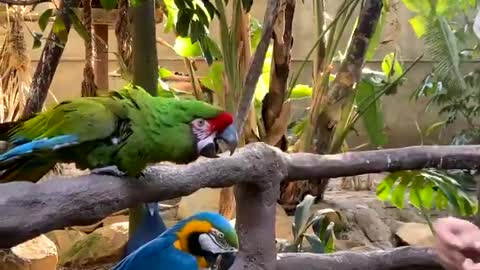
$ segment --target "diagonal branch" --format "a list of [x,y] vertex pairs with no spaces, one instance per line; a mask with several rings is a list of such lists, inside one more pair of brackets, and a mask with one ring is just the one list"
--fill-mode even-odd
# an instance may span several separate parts
[[[109,176],[89,175],[71,178],[55,177],[42,183],[15,182],[0,184],[0,212],[3,216],[0,220],[0,248],[7,248],[49,231],[70,226],[91,224],[114,212],[130,207],[142,202],[165,200],[190,194],[201,188],[208,187],[215,188],[232,186],[237,184],[257,186],[263,190],[271,189],[272,194],[275,186],[283,180],[296,180],[326,177],[330,178],[388,171],[392,171],[430,167],[449,169],[478,169],[480,165],[480,145],[464,146],[420,146],[374,151],[354,152],[324,156],[302,153],[288,154],[262,143],[254,143],[240,149],[237,154],[216,159],[201,159],[187,165],[161,164],[149,167],[145,172],[145,179],[118,178]],[[249,200],[256,200],[255,196],[251,195]]]
[[237,130],[242,133],[243,131],[243,127],[247,118],[251,105],[257,83],[262,71],[262,69],[265,57],[272,35],[273,29],[273,25],[276,19],[279,2],[279,0],[268,0],[267,6],[264,18],[262,34],[247,72],[244,83],[242,94],[236,116],[236,122]]

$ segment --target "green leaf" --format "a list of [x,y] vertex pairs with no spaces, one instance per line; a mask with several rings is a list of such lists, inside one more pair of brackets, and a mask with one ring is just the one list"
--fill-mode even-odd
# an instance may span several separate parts
[[311,98],[313,90],[310,86],[302,84],[298,84],[294,86],[291,92],[290,98],[293,99]]
[[212,90],[222,94],[224,86],[223,75],[224,67],[222,63],[214,63],[209,67],[208,72],[206,76],[200,79],[201,83],[206,87],[211,90]]
[[48,24],[49,20],[53,13],[53,9],[48,9],[44,11],[39,18],[38,23],[39,26],[42,31],[45,31],[46,27]]
[[247,13],[250,11],[251,7],[253,4],[253,0],[242,0],[242,5],[244,9]]
[[303,132],[304,129],[307,124],[307,118],[303,118],[296,123],[293,128],[293,133],[294,131],[295,136],[300,137]]
[[367,134],[371,143],[376,146],[382,146],[386,144],[388,140],[384,128],[384,118],[381,103],[376,94],[377,91],[375,85],[366,80],[362,79],[357,85],[355,101],[359,112],[361,112],[361,116],[363,124],[367,132]]
[[391,173],[384,178],[378,185],[376,191],[376,195],[378,199],[382,201],[386,201],[390,199],[394,184],[401,175],[400,172],[393,172],[395,173]]
[[403,69],[401,65],[396,57],[394,53],[388,53],[384,58],[381,65],[382,69],[382,70],[386,76],[391,80],[389,81],[394,81],[398,79],[403,73]]
[[418,15],[414,17],[410,19],[409,18],[409,23],[410,23],[417,37],[420,38],[424,36],[427,30],[427,20],[425,16]]
[[427,128],[425,134],[426,136],[430,136],[433,132],[439,128],[443,127],[444,125],[445,127],[446,121],[440,121],[435,123],[434,123]]
[[267,51],[265,59],[262,68],[262,74],[261,74],[256,86],[255,93],[255,99],[257,102],[261,102],[269,90],[270,80],[270,72],[272,57],[273,50],[273,46],[271,45],[270,45]]
[[175,41],[174,48],[175,52],[180,56],[185,57],[197,57],[202,55],[202,52],[200,46],[198,42],[196,42],[192,44],[191,39],[188,37],[179,37],[181,36],[177,37]]
[[67,42],[68,38],[68,32],[65,25],[63,20],[61,16],[57,16],[53,24],[53,28],[52,26],[53,33],[55,33],[63,44],[64,44]]
[[159,69],[159,78],[164,79],[162,78],[168,77],[173,75],[175,74],[171,71],[165,68],[161,67]]
[[71,8],[68,15],[72,23],[72,25],[75,30],[79,35],[82,39],[87,40],[91,39],[91,36],[82,22],[79,18],[77,14]]
[[296,232],[295,230],[294,236],[295,238],[302,234],[303,234],[306,229],[305,227],[311,215],[310,211],[311,207],[314,203],[315,197],[311,196],[312,195],[306,195],[302,202],[297,205],[296,208],[294,221],[295,219],[295,226]]
[[175,27],[177,34],[181,37],[187,37],[188,35],[188,31],[191,19],[192,20],[193,13],[189,10],[182,9],[180,8],[178,13],[177,16],[177,21]]
[[251,51],[254,52],[258,45],[259,41],[260,41],[263,27],[257,19],[252,17],[250,21],[250,27],[251,47]]
[[166,8],[167,13],[166,15],[167,19],[165,25],[164,32],[167,33],[171,31],[174,27],[175,26],[175,22],[178,12],[178,10],[174,2],[174,0],[163,0],[164,4]]
[[[33,44],[32,49],[36,49],[40,47],[41,47],[42,43],[41,44],[41,39],[42,35],[39,33],[34,33],[34,35]],[[40,34],[40,36],[35,35],[36,34]]]
[[411,182],[409,181],[412,180],[408,177],[402,177],[401,181],[400,182],[396,187],[391,194],[391,200],[392,204],[401,209],[404,207],[404,203],[406,191],[406,189]]
[[377,48],[380,43],[382,36],[382,34],[388,14],[386,11],[387,6],[383,6],[381,14],[377,24],[375,28],[375,31],[369,42],[367,51],[365,56],[365,60],[368,61],[372,59],[372,58],[375,54]]
[[305,238],[309,243],[314,253],[324,253],[325,251],[325,247],[322,242],[316,235],[307,234],[306,233]]
[[[117,7],[117,0],[100,0],[100,3],[103,8],[107,10],[111,10]],[[132,0],[132,5],[135,5],[133,6],[140,4],[133,1]]]
[[402,1],[409,10],[414,12],[419,13],[422,15],[427,15],[430,13],[431,9],[430,0],[402,0]]
[[330,223],[327,227],[325,233],[325,238],[320,240],[325,243],[325,253],[331,253],[335,252],[336,248],[335,247],[335,239],[334,228],[334,224],[335,223],[331,222]]

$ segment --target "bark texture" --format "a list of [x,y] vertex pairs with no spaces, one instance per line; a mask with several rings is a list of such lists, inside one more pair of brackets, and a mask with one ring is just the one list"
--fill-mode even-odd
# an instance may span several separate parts
[[281,258],[277,262],[277,270],[289,270],[293,269],[312,270],[391,270],[440,270],[444,269],[437,263],[436,258],[432,250],[425,248],[403,247],[384,251],[378,251],[362,253],[354,252],[338,252],[330,255],[301,253],[281,254]]
[[[232,156],[226,155],[218,159],[201,159],[187,165],[160,164],[146,168],[144,178],[139,179],[94,175],[87,175],[73,178],[55,177],[42,183],[19,182],[0,184],[0,212],[3,216],[0,220],[0,248],[8,248],[46,232],[70,226],[92,224],[113,213],[143,202],[161,201],[188,195],[203,187],[216,188],[241,185],[236,192],[238,204],[238,226],[242,237],[258,238],[256,243],[269,246],[272,240],[269,235],[256,234],[245,236],[243,230],[259,231],[269,229],[275,214],[270,202],[278,191],[278,184],[282,181],[287,181],[317,178],[330,178],[388,171],[408,170],[424,168],[463,169],[478,169],[480,165],[480,146],[421,146],[374,151],[354,152],[332,155],[319,155],[303,153],[288,154],[262,143],[252,143],[241,149]],[[247,208],[257,207],[262,217],[262,222],[250,216],[250,222],[246,217]],[[250,224],[254,221],[259,223]]]

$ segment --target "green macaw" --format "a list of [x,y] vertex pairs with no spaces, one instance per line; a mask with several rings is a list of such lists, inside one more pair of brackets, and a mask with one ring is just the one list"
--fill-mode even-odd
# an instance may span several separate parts
[[215,157],[219,149],[218,141],[224,141],[233,153],[237,145],[237,135],[231,114],[215,106],[196,100],[185,100],[152,96],[139,87],[126,87],[118,91],[114,91],[105,96],[95,97],[85,97],[63,102],[49,110],[38,114],[30,119],[0,124],[0,140],[5,140],[13,146],[10,150],[0,155],[0,183],[19,180],[35,182],[52,169],[57,162],[75,163],[78,169],[92,169],[96,172],[104,173],[115,172],[111,166],[130,176],[138,177],[148,164],[166,161],[177,163],[186,163],[196,160],[198,156]]
[[[0,156],[0,183],[14,181],[27,181],[36,182],[52,169],[57,162],[75,163],[78,169],[91,169],[93,173],[139,177],[148,164],[166,161],[177,163],[186,163],[196,160],[199,156],[216,157],[219,150],[219,141],[224,141],[232,154],[238,143],[237,133],[234,126],[232,115],[217,107],[200,101],[160,97],[153,97],[141,88],[128,86],[104,96],[94,97],[85,97],[60,103],[51,109],[24,120],[0,124],[0,139],[8,142],[11,148]],[[130,210],[130,236],[142,216],[142,206]]]

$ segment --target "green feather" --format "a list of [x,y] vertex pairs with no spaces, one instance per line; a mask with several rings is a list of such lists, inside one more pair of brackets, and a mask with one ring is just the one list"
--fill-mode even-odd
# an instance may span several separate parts
[[[50,138],[61,135],[76,135],[80,138],[78,144],[47,152],[37,153],[31,157],[19,159],[17,166],[25,170],[25,165],[38,163],[39,159],[46,159],[50,162],[43,162],[41,173],[34,176],[28,176],[26,172],[22,174],[23,180],[36,181],[57,162],[73,162],[81,169],[90,169],[114,165],[131,176],[138,176],[148,164],[164,161],[179,163],[185,163],[195,160],[197,156],[194,138],[189,124],[196,118],[210,119],[220,114],[223,110],[212,105],[199,101],[150,96],[146,91],[140,88],[126,87],[117,91],[112,92],[105,96],[95,97],[87,97],[63,102],[51,109],[25,121],[14,123],[8,123],[0,124],[0,138],[8,137],[9,142],[20,140],[34,140],[44,138]],[[9,175],[19,176],[18,171],[11,171]],[[118,139],[118,144],[112,144],[112,138]],[[5,181],[5,175],[0,175],[0,182]],[[9,176],[8,181],[16,180]]]

